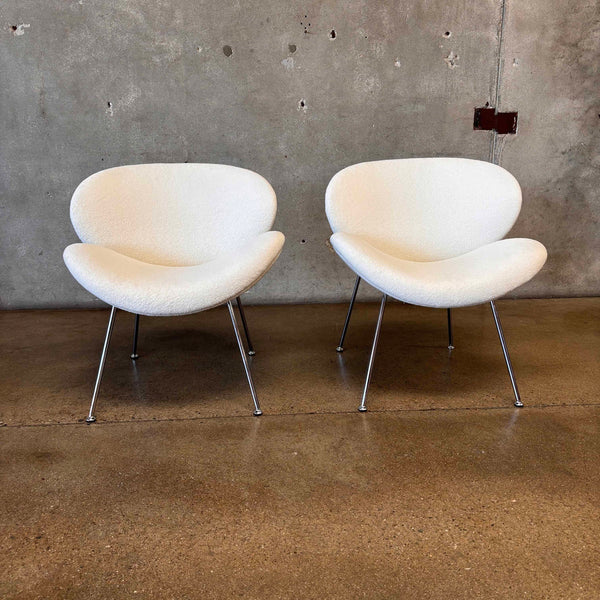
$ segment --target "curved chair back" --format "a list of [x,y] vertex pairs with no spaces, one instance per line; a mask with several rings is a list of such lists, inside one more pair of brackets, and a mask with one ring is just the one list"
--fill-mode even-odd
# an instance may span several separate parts
[[70,207],[71,220],[78,235],[83,242],[103,245],[124,254],[149,263],[172,266],[183,266],[199,264],[243,245],[259,234],[271,229],[276,213],[276,197],[272,187],[263,177],[249,170],[226,165],[204,164],[142,164],[112,168],[99,172],[85,179],[74,192]]
[[460,255],[483,245],[503,238],[517,219],[521,206],[521,189],[515,178],[503,168],[487,162],[458,158],[417,158],[366,162],[347,167],[334,176],[328,186],[326,194],[326,212],[334,233],[340,231],[363,236],[374,246],[385,252],[408,260],[423,261],[439,260]]

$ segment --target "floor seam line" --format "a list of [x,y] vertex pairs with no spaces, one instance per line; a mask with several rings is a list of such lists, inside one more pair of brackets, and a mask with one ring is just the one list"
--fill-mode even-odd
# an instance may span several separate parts
[[[258,419],[252,415],[219,415],[217,416],[195,417],[180,417],[153,419],[107,420],[102,420],[89,425],[84,420],[54,423],[28,423],[11,425],[6,423],[0,429],[14,429],[44,427],[56,427],[80,425],[85,424],[93,428],[103,424],[165,423],[172,422],[209,421],[232,419]],[[369,414],[399,414],[403,413],[448,412],[484,411],[501,410],[512,410],[525,411],[529,408],[541,409],[562,408],[579,408],[600,407],[600,403],[579,403],[577,404],[529,404],[522,408],[507,406],[476,407],[440,408],[416,408],[381,410],[371,409],[367,411],[365,417]],[[279,417],[354,415],[359,411],[350,411],[312,412],[279,413],[275,414],[264,413],[259,419],[269,419]]]

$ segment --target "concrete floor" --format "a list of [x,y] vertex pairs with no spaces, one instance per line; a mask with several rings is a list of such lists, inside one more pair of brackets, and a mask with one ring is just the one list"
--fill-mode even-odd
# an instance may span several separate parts
[[119,312],[97,411],[98,424],[83,425],[108,315],[106,311],[7,312],[1,314],[0,427],[0,598],[310,598],[600,598],[600,299],[504,301],[497,303],[526,408],[513,409],[510,385],[488,306],[455,310],[455,352],[446,351],[445,312],[392,304],[387,309],[366,415],[357,411],[378,306],[357,304],[343,356],[336,354],[337,337],[345,315],[344,305],[249,307],[246,312],[257,351],[252,368],[265,416],[251,418],[251,401],[226,312],[220,309],[185,318],[142,319],[138,363],[128,360],[133,317]]

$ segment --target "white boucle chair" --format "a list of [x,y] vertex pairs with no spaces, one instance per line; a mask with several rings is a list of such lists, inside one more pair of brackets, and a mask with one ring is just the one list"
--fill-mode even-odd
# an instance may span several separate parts
[[515,178],[503,168],[487,162],[457,158],[416,158],[366,162],[345,168],[332,178],[326,190],[326,213],[333,232],[330,240],[335,251],[357,276],[348,312],[337,351],[341,353],[360,280],[364,280],[383,293],[360,408],[361,412],[366,410],[366,400],[387,296],[415,305],[447,309],[449,349],[454,349],[451,325],[451,308],[490,302],[515,397],[515,406],[523,406],[517,386],[501,326],[493,300],[527,282],[539,272],[547,258],[546,248],[540,243],[530,239],[502,239],[515,223],[521,209],[521,189]]
[[108,169],[90,176],[79,185],[72,198],[70,212],[73,225],[82,242],[68,246],[64,252],[64,260],[73,277],[86,289],[112,307],[87,423],[95,422],[94,410],[117,308],[136,314],[132,358],[137,360],[138,315],[157,316],[188,315],[227,303],[254,403],[254,416],[262,414],[255,391],[232,303],[236,298],[245,331],[250,355],[254,354],[239,296],[260,280],[279,256],[284,242],[284,234],[271,230],[276,213],[276,196],[271,186],[263,177],[249,170],[226,165],[204,164],[141,164]]

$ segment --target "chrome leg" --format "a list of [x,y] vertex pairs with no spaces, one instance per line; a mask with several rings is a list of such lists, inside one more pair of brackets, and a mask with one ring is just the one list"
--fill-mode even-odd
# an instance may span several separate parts
[[346,335],[350,320],[354,304],[359,286],[361,280],[360,276],[357,276],[348,311],[343,329],[338,347],[336,349],[337,352],[343,352],[344,348],[343,347],[344,340]]
[[138,334],[139,330],[139,321],[140,317],[139,314],[135,314],[135,321],[134,329],[133,344],[132,353],[129,357],[133,360],[136,360],[140,357],[137,353]]
[[241,301],[241,298],[238,296],[236,299],[237,304],[245,334],[248,346],[248,353],[251,357],[255,355],[255,351],[250,338],[246,320],[245,315]]
[[504,337],[502,328],[493,300],[490,304],[500,341],[509,375],[515,397],[515,401],[514,405],[517,407],[523,407],[523,403],[521,400],[508,351]]
[[455,348],[453,344],[453,338],[452,323],[451,310],[449,307],[447,310],[448,336],[448,348],[449,350],[453,350]]
[[377,323],[372,347],[368,367],[365,384],[363,392],[361,404],[358,410],[364,412],[367,410],[366,405],[366,400],[368,389],[370,383],[375,356],[382,322],[387,298],[386,294],[383,294],[380,307],[379,315]]
[[110,316],[100,362],[92,399],[88,416],[85,421],[89,424],[95,422],[96,419],[93,413],[99,390],[104,368],[107,352],[109,345],[117,309],[114,305],[111,309]]
[[232,303],[230,300],[227,304],[232,322],[236,338],[242,358],[243,363],[249,385],[255,408],[253,413],[256,417],[262,415],[262,414],[256,394],[251,374],[242,339],[238,327]]

